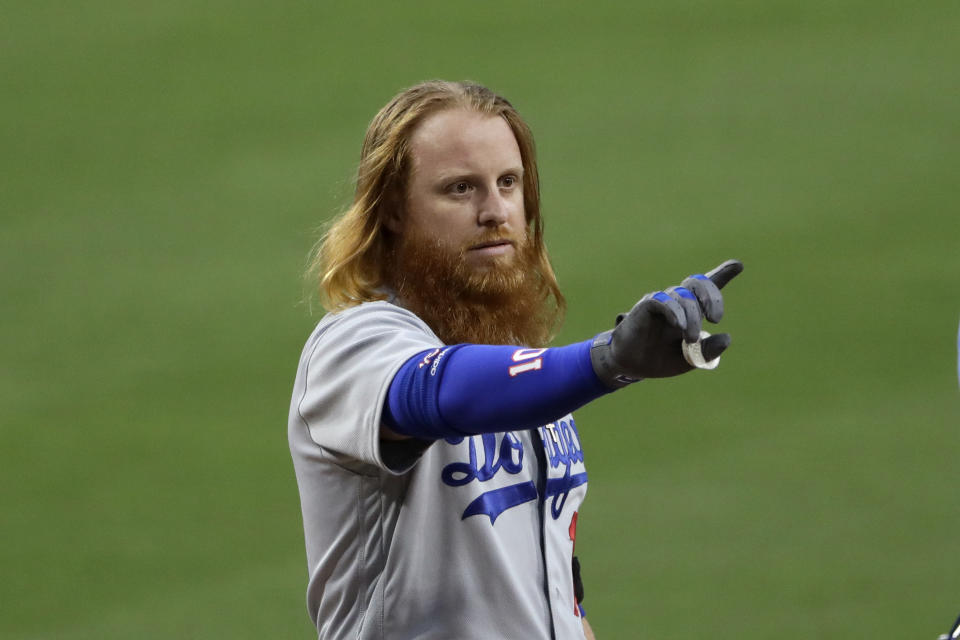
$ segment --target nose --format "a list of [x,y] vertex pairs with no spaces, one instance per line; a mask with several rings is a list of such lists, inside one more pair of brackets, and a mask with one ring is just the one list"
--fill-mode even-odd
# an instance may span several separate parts
[[510,203],[498,188],[487,190],[487,196],[481,201],[478,216],[478,223],[483,226],[497,227],[507,222],[509,215],[509,209]]

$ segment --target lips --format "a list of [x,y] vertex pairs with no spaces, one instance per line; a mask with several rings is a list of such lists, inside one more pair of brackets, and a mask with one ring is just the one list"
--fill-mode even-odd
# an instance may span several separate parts
[[514,242],[504,239],[500,239],[498,240],[488,241],[479,243],[470,247],[469,250],[482,250],[497,247],[502,247],[513,246]]

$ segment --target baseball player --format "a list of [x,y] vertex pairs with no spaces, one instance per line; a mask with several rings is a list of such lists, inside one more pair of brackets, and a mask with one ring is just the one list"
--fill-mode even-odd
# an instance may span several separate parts
[[317,251],[313,268],[329,312],[307,340],[298,367],[289,415],[288,437],[301,498],[308,567],[307,606],[320,638],[431,640],[593,638],[582,609],[583,592],[574,552],[578,512],[588,487],[582,439],[571,412],[594,399],[643,379],[674,376],[714,361],[730,343],[726,333],[701,338],[703,318],[717,323],[724,312],[720,289],[743,268],[736,260],[644,297],[609,330],[576,344],[547,348],[565,307],[544,246],[533,135],[510,103],[480,85],[431,81],[399,93],[372,121],[363,144],[354,204],[331,225]]

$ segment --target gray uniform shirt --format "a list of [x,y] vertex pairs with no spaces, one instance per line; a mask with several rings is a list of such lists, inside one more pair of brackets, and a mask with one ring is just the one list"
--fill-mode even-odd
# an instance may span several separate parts
[[579,437],[571,415],[534,430],[502,432],[433,442],[380,440],[381,414],[393,376],[405,361],[421,351],[444,346],[424,322],[411,312],[387,302],[372,302],[325,316],[308,339],[300,359],[289,414],[288,437],[301,498],[308,567],[307,607],[321,639],[404,640],[579,639],[585,637],[575,604],[571,568],[577,512],[586,492],[587,479]]

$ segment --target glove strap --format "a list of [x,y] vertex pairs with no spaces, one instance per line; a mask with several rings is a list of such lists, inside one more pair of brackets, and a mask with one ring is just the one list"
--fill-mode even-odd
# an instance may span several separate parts
[[618,389],[638,381],[643,378],[632,378],[619,373],[619,368],[613,361],[610,346],[613,334],[613,329],[596,335],[591,345],[590,356],[594,372],[607,387],[613,390]]

